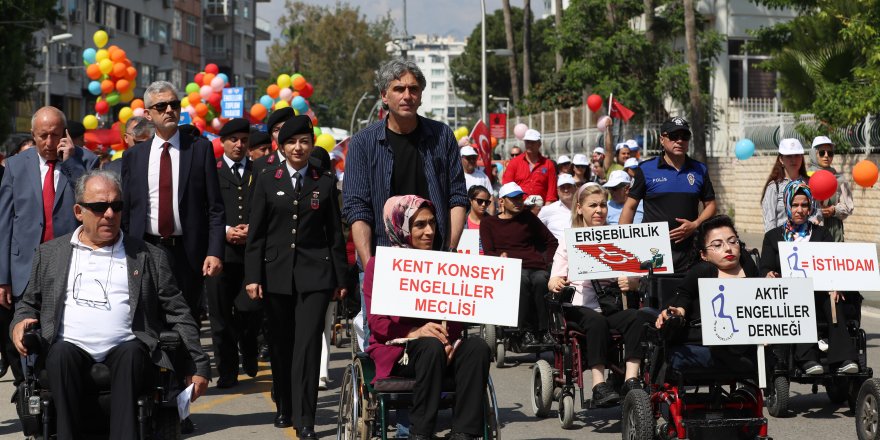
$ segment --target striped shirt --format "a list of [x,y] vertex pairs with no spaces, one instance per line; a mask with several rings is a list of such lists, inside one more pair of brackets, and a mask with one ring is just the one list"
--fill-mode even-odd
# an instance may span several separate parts
[[[386,137],[386,120],[382,120],[355,134],[351,139],[345,163],[345,181],[343,189],[343,216],[349,225],[357,221],[364,221],[371,226],[373,235],[372,247],[391,245],[382,222],[384,204],[388,198],[397,194],[391,194],[391,179],[393,167],[393,154]],[[424,161],[424,170],[431,202],[435,205],[437,221],[439,228],[437,240],[447,240],[451,230],[449,214],[451,208],[459,206],[464,207],[468,206],[464,175],[460,160],[459,148],[452,130],[445,124],[419,116],[418,126],[421,131],[420,154]]]

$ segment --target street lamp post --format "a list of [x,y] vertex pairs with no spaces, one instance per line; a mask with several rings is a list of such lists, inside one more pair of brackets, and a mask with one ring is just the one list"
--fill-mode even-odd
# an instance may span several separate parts
[[481,25],[481,118],[485,123],[487,116],[487,72],[486,57],[487,53],[486,46],[486,4],[485,0],[481,0],[481,18],[482,16]]
[[64,33],[49,37],[44,44],[42,50],[44,54],[45,81],[44,106],[50,106],[50,70],[49,66],[50,62],[49,45],[50,44],[62,41],[67,40],[74,36],[70,33]]
[[369,91],[363,94],[357,103],[352,115],[350,126],[349,135],[354,135],[354,126],[358,110],[361,104],[364,100],[372,98],[372,95],[369,95]]

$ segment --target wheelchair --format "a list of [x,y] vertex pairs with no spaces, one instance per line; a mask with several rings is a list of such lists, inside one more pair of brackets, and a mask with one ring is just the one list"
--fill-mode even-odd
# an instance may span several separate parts
[[[388,439],[389,411],[395,409],[406,409],[412,405],[412,392],[415,386],[415,379],[391,377],[372,383],[375,376],[375,364],[366,352],[357,351],[351,362],[345,369],[340,391],[336,440],[368,440],[377,438],[383,440]],[[483,407],[485,424],[482,439],[487,440],[497,440],[501,438],[496,395],[491,376],[489,376]],[[453,407],[455,396],[453,390],[442,394],[440,408],[448,409]],[[444,389],[454,390],[454,384],[444,379]]]
[[507,366],[507,353],[508,351],[518,354],[533,354],[537,360],[540,353],[552,350],[554,346],[547,344],[539,344],[526,346],[521,344],[521,339],[524,332],[516,327],[510,327],[491,325],[481,325],[479,330],[481,336],[492,350],[496,368],[502,368]]
[[361,302],[358,290],[358,269],[356,265],[352,265],[347,269],[346,287],[349,293],[345,298],[338,300],[333,318],[333,331],[331,337],[331,343],[338,348],[343,348],[345,337],[352,341],[353,335],[352,319],[361,311]]
[[[154,382],[154,386],[137,398],[137,418],[139,422],[139,440],[181,440],[181,422],[179,418],[176,400],[176,396],[183,387],[173,372],[164,368],[160,368]],[[42,368],[42,360],[38,354],[28,356],[24,373],[25,379],[18,387],[15,405],[24,433],[28,438],[49,440],[55,437],[54,410],[51,391],[46,370]],[[85,427],[91,427],[88,432],[82,433],[89,438],[107,438],[110,409],[110,372],[108,367],[101,363],[95,363],[90,372],[97,396],[98,405],[93,407],[93,411],[87,411]],[[174,331],[164,331],[160,333],[159,346],[173,360],[182,344],[179,334]],[[38,329],[32,328],[25,335],[24,344],[30,353],[46,353],[42,344]]]

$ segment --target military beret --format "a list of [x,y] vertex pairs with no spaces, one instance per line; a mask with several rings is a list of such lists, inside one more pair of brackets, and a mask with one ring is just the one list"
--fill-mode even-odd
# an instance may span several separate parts
[[178,127],[178,130],[182,133],[187,134],[195,138],[202,136],[200,130],[196,127],[190,124],[183,124]]
[[278,144],[282,145],[294,135],[307,134],[314,136],[314,131],[311,120],[307,115],[298,115],[286,121],[284,125],[281,129],[278,136]]
[[264,132],[257,130],[251,130],[249,138],[248,147],[250,149],[256,148],[256,147],[267,144],[271,144],[271,140],[268,134]]
[[294,113],[293,109],[289,107],[286,107],[279,110],[272,112],[268,119],[267,126],[270,133],[274,126],[280,122],[284,122],[294,117]]
[[220,130],[218,134],[220,137],[224,137],[229,136],[236,133],[250,133],[250,125],[246,119],[240,118],[235,118],[229,120]]

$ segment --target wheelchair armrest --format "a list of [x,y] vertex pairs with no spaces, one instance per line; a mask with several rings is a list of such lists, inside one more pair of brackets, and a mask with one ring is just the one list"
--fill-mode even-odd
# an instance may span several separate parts
[[160,349],[166,352],[172,352],[177,350],[182,344],[182,340],[178,332],[171,330],[164,330],[160,333],[159,344]]
[[27,350],[29,354],[38,354],[42,352],[42,342],[41,331],[39,326],[32,326],[24,333],[23,338],[23,344]]

